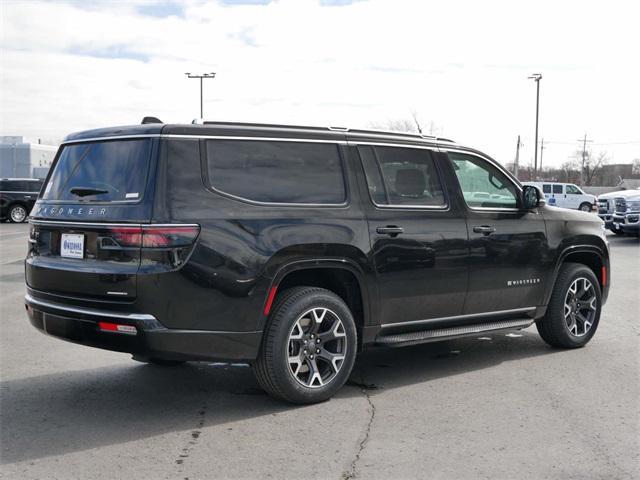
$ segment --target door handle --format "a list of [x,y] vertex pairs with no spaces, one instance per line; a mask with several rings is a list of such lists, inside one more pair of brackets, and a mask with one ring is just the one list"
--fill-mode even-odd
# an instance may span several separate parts
[[376,228],[376,232],[379,234],[385,234],[394,237],[402,233],[404,233],[404,229],[402,227],[396,226],[380,226]]
[[496,228],[491,226],[485,225],[481,225],[483,226],[474,226],[472,230],[476,233],[481,233],[485,235],[488,235],[495,232]]

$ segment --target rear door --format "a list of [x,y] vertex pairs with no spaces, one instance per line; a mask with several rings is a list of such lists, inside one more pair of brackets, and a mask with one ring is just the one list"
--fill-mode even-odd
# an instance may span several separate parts
[[151,216],[155,162],[156,140],[149,138],[84,142],[62,145],[44,188],[32,212],[29,250],[26,262],[26,278],[28,286],[38,291],[85,297],[130,299],[136,296],[136,273],[140,264],[140,223],[149,223]]
[[365,184],[361,194],[365,204],[380,301],[379,321],[384,325],[425,324],[462,313],[467,284],[467,234],[464,218],[459,210],[450,202],[436,154],[428,149],[393,146],[359,145],[357,149],[365,172]]

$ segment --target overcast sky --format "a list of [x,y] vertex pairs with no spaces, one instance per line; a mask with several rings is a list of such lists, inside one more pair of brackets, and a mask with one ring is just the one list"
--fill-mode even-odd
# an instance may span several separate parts
[[205,82],[205,119],[364,127],[390,119],[409,118],[414,110],[424,130],[479,148],[504,163],[513,161],[518,133],[523,137],[522,162],[533,160],[535,105],[535,83],[526,76],[541,72],[540,137],[546,140],[542,163],[560,165],[578,148],[578,139],[586,133],[595,152],[608,151],[615,163],[627,163],[640,156],[640,61],[638,29],[639,8],[637,1],[438,1],[367,0],[195,1],[85,1],[53,2],[1,0],[0,134],[59,140],[72,131],[105,126],[137,123],[146,115],[154,115],[166,122],[189,122],[200,114],[198,82],[185,79],[184,72],[217,72],[217,78]]

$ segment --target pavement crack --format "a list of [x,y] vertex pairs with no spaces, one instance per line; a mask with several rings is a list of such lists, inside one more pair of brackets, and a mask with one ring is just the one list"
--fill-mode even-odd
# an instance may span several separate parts
[[369,391],[378,388],[374,385],[367,385],[361,374],[361,380],[360,384],[352,383],[353,384],[359,386],[368,404],[369,417],[362,439],[359,444],[357,450],[348,470],[343,473],[341,479],[346,480],[357,478],[359,474],[358,469],[358,463],[368,443],[370,437],[372,425],[375,418],[376,408],[371,398]]

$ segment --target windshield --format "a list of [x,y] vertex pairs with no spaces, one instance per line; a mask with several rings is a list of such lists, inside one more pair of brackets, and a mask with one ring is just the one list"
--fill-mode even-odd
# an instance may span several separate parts
[[124,201],[137,201],[143,196],[150,163],[151,139],[136,139],[77,144],[64,146],[45,189],[42,199],[49,200],[101,202]]

